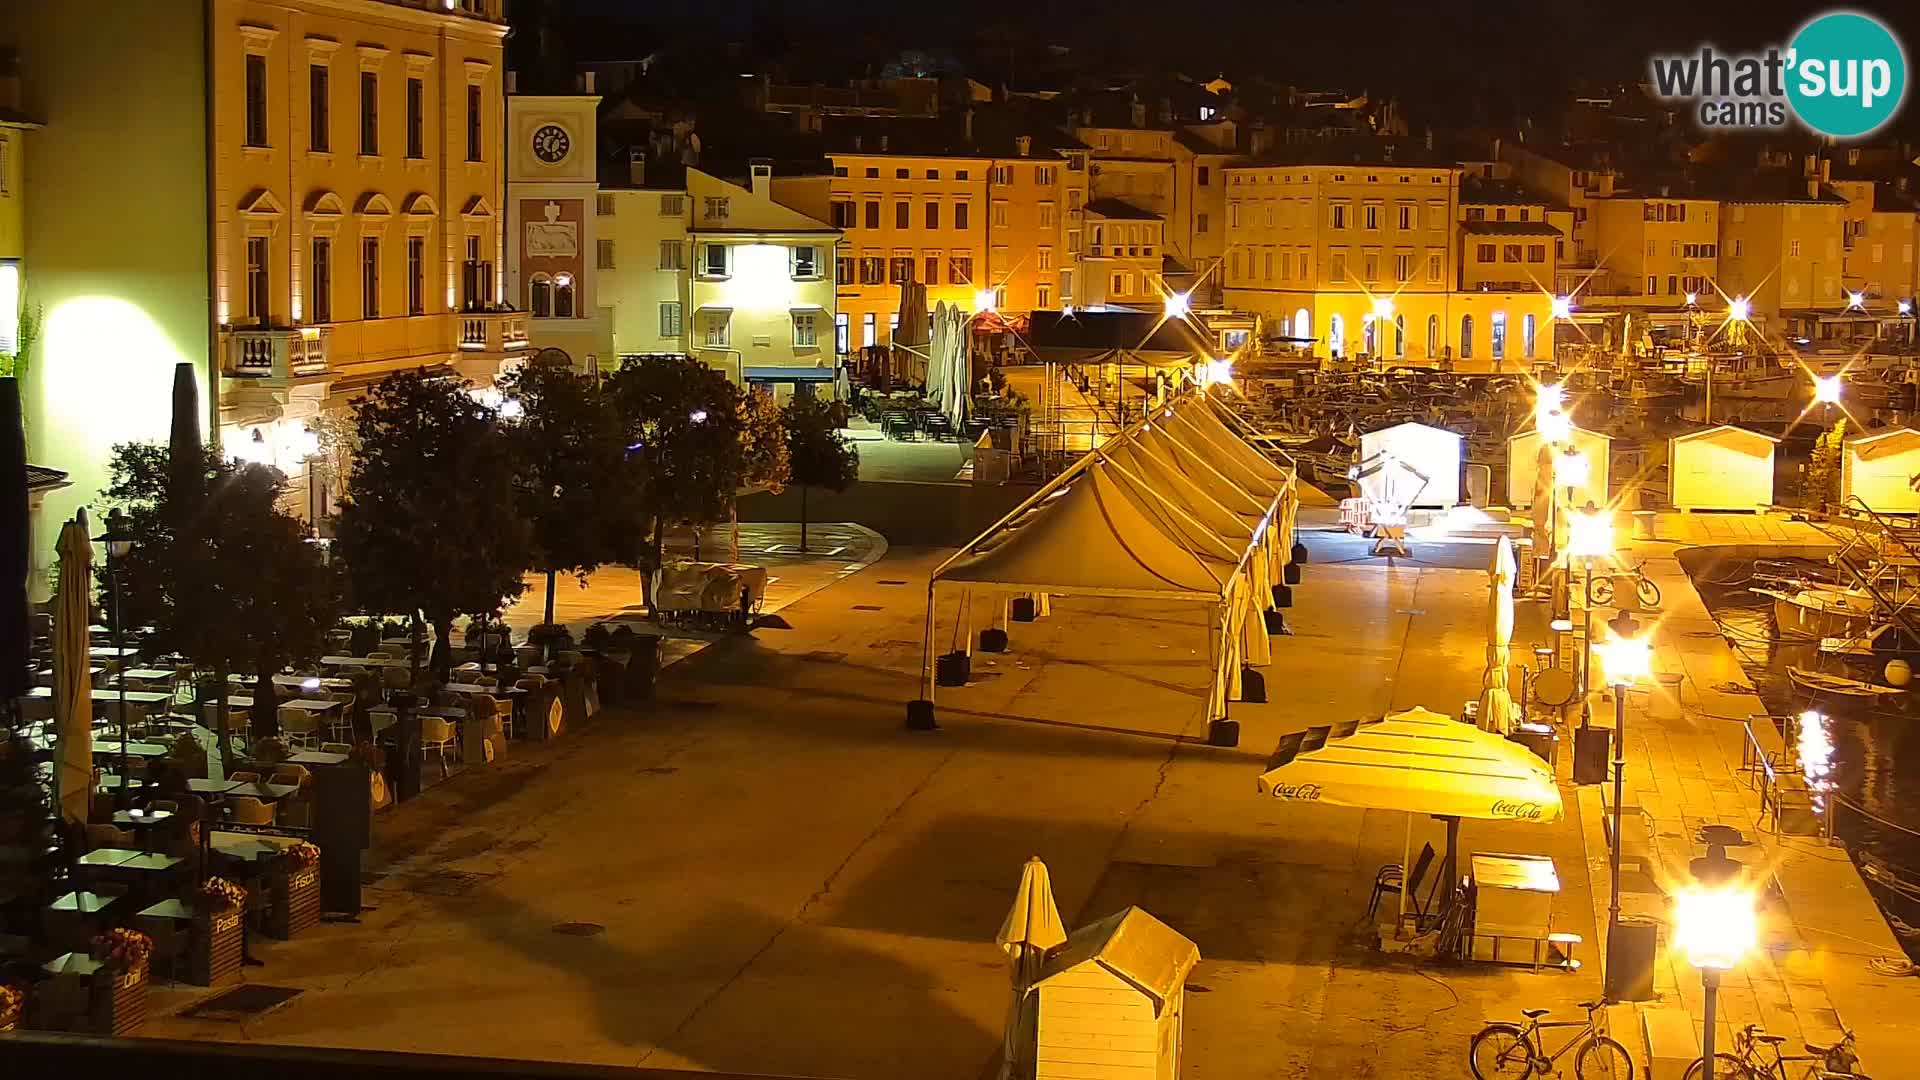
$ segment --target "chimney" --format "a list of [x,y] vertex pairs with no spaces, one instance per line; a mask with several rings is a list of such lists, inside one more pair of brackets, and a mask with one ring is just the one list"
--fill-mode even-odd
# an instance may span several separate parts
[[854,151],[859,152],[863,150],[863,136],[858,133],[852,135],[852,147]]
[[595,94],[595,74],[591,69],[581,73],[579,81],[581,94],[590,95]]
[[752,159],[750,163],[750,189],[756,197],[771,200],[771,189],[772,167],[770,161],[763,159]]
[[962,129],[964,145],[971,147],[974,139],[974,113],[972,107],[962,109]]
[[1424,138],[1425,149],[1431,152],[1434,148],[1434,139],[1432,127],[1430,125],[1425,129]]
[[0,47],[0,110],[10,110],[18,112],[23,109],[18,51],[10,47]]
[[1031,136],[1027,135],[1020,135],[1015,137],[1015,146],[1017,155],[1024,158],[1030,156],[1031,146]]
[[1811,176],[1806,179],[1807,194],[1809,199],[1818,199],[1821,185],[1820,180],[1816,177]]
[[890,135],[886,133],[882,133],[879,137],[878,150],[883,153],[888,152],[889,149]]
[[1143,102],[1135,100],[1130,107],[1130,116],[1131,126],[1135,128],[1142,128],[1146,126],[1146,108]]
[[1831,158],[1821,157],[1819,164],[1818,174],[1821,182],[1824,183],[1830,181],[1830,172]]
[[506,71],[505,86],[505,93],[510,96],[517,93],[517,72],[512,70]]

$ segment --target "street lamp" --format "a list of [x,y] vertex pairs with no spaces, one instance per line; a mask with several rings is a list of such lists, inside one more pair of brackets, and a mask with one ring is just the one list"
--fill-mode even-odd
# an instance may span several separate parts
[[131,792],[131,778],[128,749],[130,738],[127,709],[126,662],[121,611],[121,595],[118,577],[120,562],[131,552],[133,536],[129,531],[125,514],[119,508],[109,511],[105,521],[105,532],[93,539],[105,546],[110,600],[109,625],[116,654],[120,744],[120,785],[117,790],[116,804],[126,806]]
[[976,313],[994,312],[996,305],[995,293],[989,289],[979,289],[974,295],[974,304]]
[[1563,411],[1557,408],[1536,413],[1536,429],[1544,440],[1552,445],[1566,442],[1572,433],[1572,420]]
[[1750,319],[1751,311],[1751,303],[1746,297],[1738,297],[1729,302],[1728,311],[1730,319],[1739,322],[1745,322]]
[[1167,320],[1186,318],[1190,310],[1190,297],[1188,293],[1182,292],[1170,292],[1164,300],[1164,313]]
[[1551,315],[1553,319],[1562,321],[1570,319],[1573,307],[1572,298],[1568,296],[1554,296],[1551,301]]
[[1722,972],[1735,966],[1753,947],[1758,934],[1753,895],[1736,882],[1714,887],[1694,886],[1680,890],[1675,896],[1673,923],[1675,940],[1691,964],[1701,970],[1704,990],[1702,1056],[1707,1076],[1716,1076],[1715,1049],[1717,994]]
[[1613,737],[1613,817],[1611,862],[1610,925],[1609,942],[1619,924],[1621,867],[1622,811],[1625,761],[1624,752],[1625,703],[1628,690],[1649,674],[1651,661],[1650,643],[1646,637],[1640,635],[1637,621],[1627,611],[1622,611],[1609,624],[1610,638],[1600,649],[1606,677],[1614,692],[1616,716]]
[[1580,559],[1584,569],[1583,604],[1583,633],[1585,645],[1581,668],[1580,690],[1584,709],[1586,696],[1589,692],[1592,644],[1592,614],[1591,571],[1593,559],[1609,557],[1613,551],[1613,524],[1611,510],[1597,508],[1590,499],[1581,510],[1574,513],[1569,521],[1567,557]]

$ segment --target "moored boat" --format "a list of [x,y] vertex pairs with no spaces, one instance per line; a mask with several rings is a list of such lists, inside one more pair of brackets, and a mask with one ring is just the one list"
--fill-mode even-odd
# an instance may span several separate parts
[[1905,694],[1907,689],[1876,684],[1791,666],[1787,670],[1788,678],[1796,687],[1811,694],[1858,698],[1892,697]]
[[1857,636],[1867,630],[1875,609],[1874,597],[1864,591],[1822,586],[1812,586],[1791,591],[1769,588],[1752,588],[1752,592],[1772,599],[1776,626],[1781,636],[1806,639],[1845,638]]

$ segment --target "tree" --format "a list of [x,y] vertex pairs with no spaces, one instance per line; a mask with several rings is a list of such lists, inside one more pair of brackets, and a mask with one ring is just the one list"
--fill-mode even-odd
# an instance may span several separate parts
[[345,562],[355,604],[366,612],[404,614],[417,637],[425,624],[435,631],[434,671],[443,680],[451,673],[450,632],[459,615],[492,617],[525,588],[523,577],[531,562],[530,529],[519,510],[514,452],[495,411],[475,400],[466,381],[422,370],[389,374],[356,406],[355,427],[359,445],[336,520],[335,550]]
[[109,505],[125,514],[125,527],[133,542],[127,554],[115,560],[120,579],[123,620],[153,626],[150,640],[161,649],[179,652],[212,672],[216,723],[223,762],[230,758],[227,695],[229,671],[251,669],[258,675],[252,730],[262,736],[277,732],[276,696],[271,679],[286,664],[317,657],[342,608],[340,580],[307,538],[306,524],[278,506],[286,478],[271,466],[222,461],[201,446],[176,458],[168,446],[147,443],[116,446],[112,460],[112,483],[104,494]]
[[610,377],[610,389],[618,408],[631,462],[636,466],[643,526],[638,560],[645,600],[651,606],[651,572],[660,566],[665,529],[672,523],[711,524],[726,517],[746,472],[741,394],[721,372],[694,358],[681,356],[627,357]]
[[[791,473],[784,414],[770,392],[763,388],[754,388],[742,397],[742,451],[745,457],[743,484],[749,487],[759,487],[776,495],[784,490]],[[740,560],[737,499],[729,507],[731,528],[730,560],[736,563]]]
[[807,552],[807,495],[810,488],[818,487],[837,492],[843,491],[858,479],[859,457],[857,450],[841,432],[838,412],[832,404],[812,398],[797,397],[783,409],[790,463],[790,481],[801,488],[801,552]]
[[1835,422],[1831,430],[1824,432],[1817,437],[1806,467],[1805,496],[1813,509],[1822,509],[1829,503],[1838,502],[1840,497],[1841,462],[1846,434],[1847,419],[1843,418]]
[[519,488],[522,513],[531,526],[531,568],[546,575],[545,623],[554,622],[554,594],[559,573],[575,574],[583,587],[588,574],[624,551],[624,539],[640,529],[637,469],[628,459],[620,415],[596,373],[576,371],[567,366],[535,362],[522,367],[501,381],[500,391],[518,406],[519,417],[505,428],[522,472]]

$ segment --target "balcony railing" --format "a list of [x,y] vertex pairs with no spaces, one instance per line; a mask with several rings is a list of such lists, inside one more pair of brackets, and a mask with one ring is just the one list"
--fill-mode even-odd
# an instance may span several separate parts
[[522,312],[509,311],[505,312],[471,312],[460,315],[460,329],[459,348],[465,352],[508,353],[526,349],[528,345],[527,315]]
[[226,332],[224,375],[240,378],[287,379],[325,374],[328,369],[328,330],[324,326],[293,328],[233,328]]

